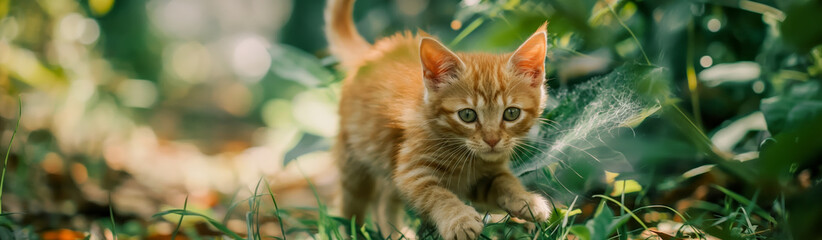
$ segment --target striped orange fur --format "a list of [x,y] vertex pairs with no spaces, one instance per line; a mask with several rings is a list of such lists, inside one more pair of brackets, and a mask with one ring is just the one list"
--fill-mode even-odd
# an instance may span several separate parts
[[[381,39],[371,46],[357,33],[351,18],[352,0],[329,0],[326,12],[326,30],[331,50],[340,60],[348,75],[343,84],[340,105],[341,127],[333,150],[342,173],[343,213],[346,217],[356,216],[360,225],[371,207],[382,231],[391,233],[395,226],[402,226],[402,207],[406,204],[426,220],[434,224],[445,239],[476,239],[484,226],[478,210],[503,210],[518,218],[534,221],[545,221],[551,212],[544,197],[527,191],[507,167],[514,148],[534,125],[545,106],[544,63],[546,48],[546,25],[541,27],[512,54],[453,53],[435,39],[406,32]],[[509,108],[517,108],[508,115],[504,117]],[[473,115],[466,113],[466,109],[473,111]]]

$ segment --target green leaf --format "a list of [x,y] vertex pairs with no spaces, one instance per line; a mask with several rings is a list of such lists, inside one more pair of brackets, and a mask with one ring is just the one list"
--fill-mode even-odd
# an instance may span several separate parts
[[620,195],[629,193],[638,192],[642,190],[642,186],[635,180],[618,180],[613,182],[612,187],[613,185],[613,191],[609,194],[612,196],[620,196]]
[[591,240],[591,233],[589,229],[584,225],[575,225],[571,227],[570,226],[569,231],[580,240]]
[[817,117],[822,116],[822,93],[820,90],[820,83],[816,81],[810,81],[792,86],[790,90],[786,95],[774,97],[762,100],[760,107],[765,117],[768,128],[772,135],[776,135],[783,131],[795,128],[804,124],[809,120]]
[[599,205],[595,212],[594,218],[590,220],[586,223],[586,227],[590,230],[591,235],[591,239],[596,240],[602,240],[607,239],[610,235],[610,231],[609,226],[611,225],[611,221],[614,219],[614,215],[610,208],[609,209],[605,203],[605,200],[602,200]]
[[328,150],[330,147],[330,143],[328,139],[320,136],[314,135],[309,133],[305,133],[296,146],[287,152],[284,157],[283,161],[283,165],[286,165],[293,160],[303,155],[314,152],[324,150]]
[[822,42],[822,24],[808,24],[810,23],[819,23],[819,13],[822,12],[822,2],[818,1],[795,1],[785,13],[786,17],[780,28],[781,32],[784,37],[785,42],[791,44],[801,52],[805,52]]
[[335,79],[333,74],[324,67],[316,57],[296,48],[287,45],[277,44],[270,47],[270,52],[272,59],[270,71],[279,78],[296,82],[308,87],[316,87],[330,82]]

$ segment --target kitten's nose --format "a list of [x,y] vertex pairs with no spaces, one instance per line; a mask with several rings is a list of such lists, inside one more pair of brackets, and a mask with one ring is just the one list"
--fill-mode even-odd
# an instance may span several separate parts
[[492,149],[498,143],[500,139],[498,138],[485,138],[483,139]]

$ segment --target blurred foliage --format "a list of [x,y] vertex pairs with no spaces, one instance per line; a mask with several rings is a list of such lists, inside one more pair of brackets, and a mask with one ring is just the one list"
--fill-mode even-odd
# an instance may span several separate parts
[[[232,238],[338,238],[355,231],[361,237],[379,238],[371,223],[357,230],[350,220],[333,217],[337,178],[328,151],[336,131],[339,82],[345,74],[335,69],[336,60],[328,55],[322,30],[324,1],[70,0],[0,1],[0,149],[10,149],[3,188],[0,238],[112,238],[115,233],[121,237],[152,238],[226,236]],[[451,1],[413,0],[359,0],[353,12],[361,33],[371,40],[403,30],[423,29],[460,51],[508,52],[516,47],[543,22],[549,21],[550,46],[547,63],[550,100],[541,126],[528,144],[520,147],[513,167],[530,188],[549,196],[556,209],[550,221],[529,227],[509,218],[490,218],[483,235],[492,238],[607,239],[616,238],[814,239],[822,222],[820,175],[822,171],[822,85],[822,47],[821,2],[812,0],[706,0],[678,1],[592,0],[473,0]],[[412,220],[421,237],[432,236],[417,219]],[[261,187],[261,177],[272,184]]]

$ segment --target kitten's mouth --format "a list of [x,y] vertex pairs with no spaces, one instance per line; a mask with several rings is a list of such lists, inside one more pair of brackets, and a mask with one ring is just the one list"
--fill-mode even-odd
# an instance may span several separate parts
[[481,154],[492,157],[496,157],[502,155],[504,151],[501,149],[490,149],[485,151]]
[[500,161],[503,157],[504,155],[502,150],[487,150],[480,154],[480,157],[484,160],[490,162],[495,162]]

